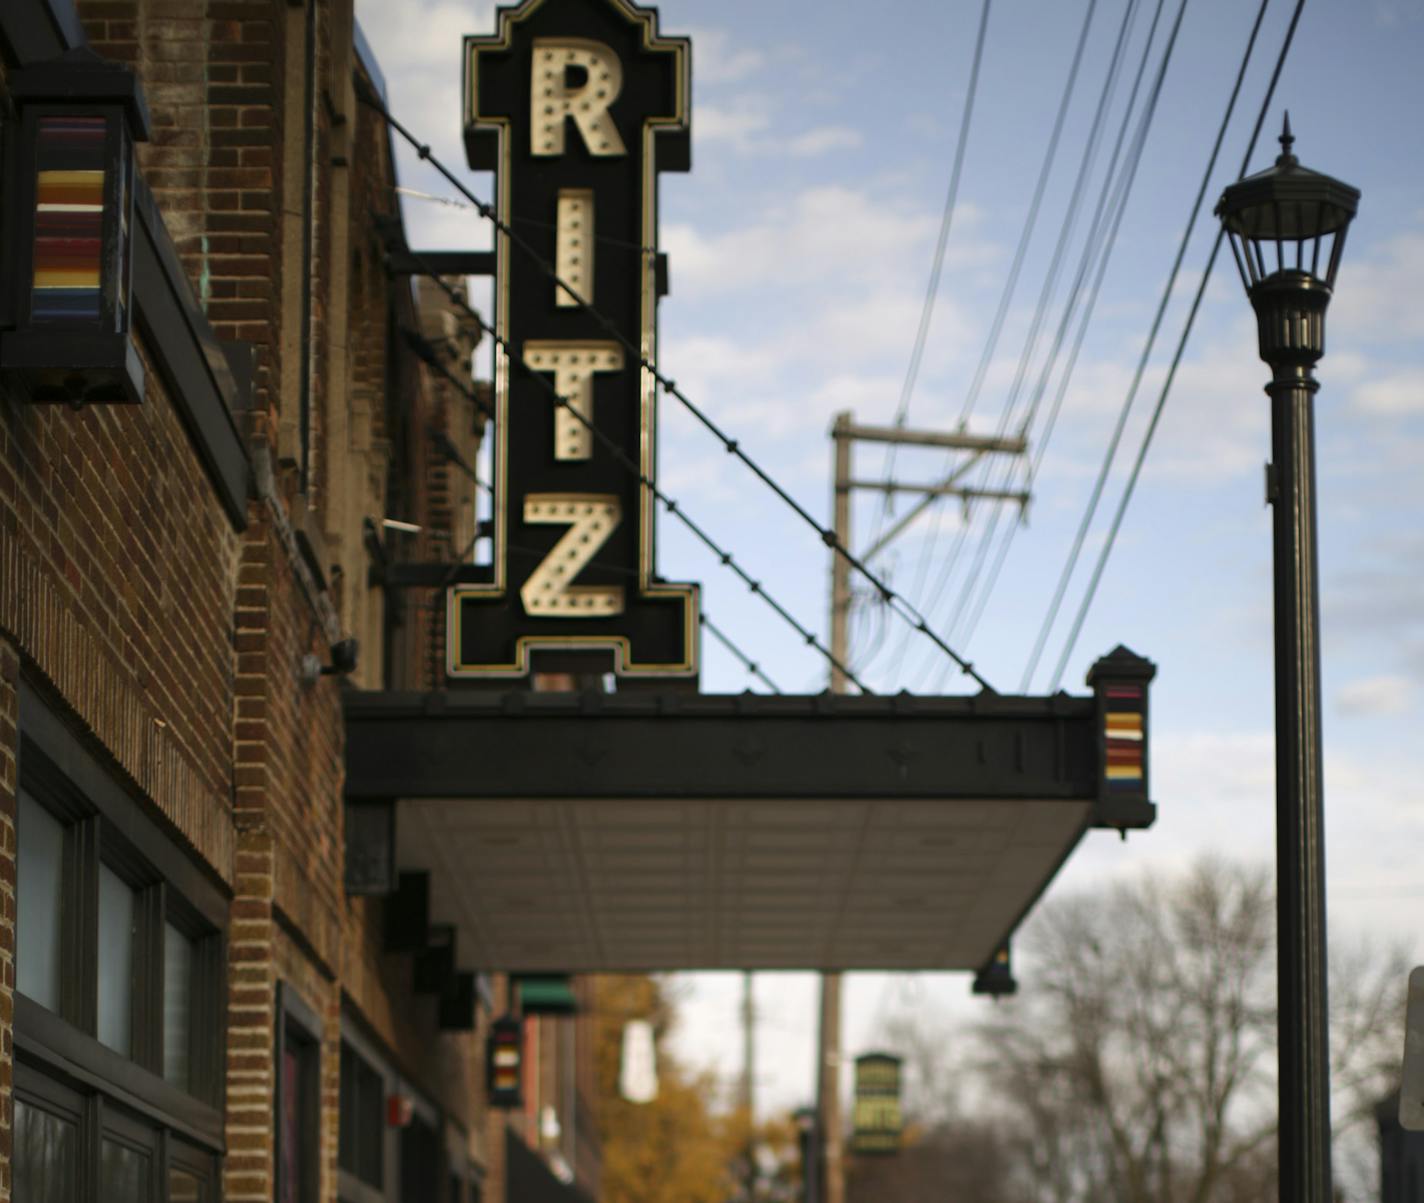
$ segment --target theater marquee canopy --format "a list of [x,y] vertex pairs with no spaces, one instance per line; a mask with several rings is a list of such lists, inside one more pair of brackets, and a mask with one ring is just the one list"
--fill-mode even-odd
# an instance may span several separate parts
[[[627,0],[528,0],[497,10],[495,32],[464,39],[464,128],[471,168],[494,171],[496,212],[491,540],[487,577],[449,591],[446,672],[460,688],[426,695],[347,695],[347,889],[387,895],[388,945],[416,953],[416,989],[444,991],[453,969],[566,972],[708,968],[984,969],[1090,827],[1145,828],[1155,815],[1147,794],[1146,693],[1152,665],[1121,648],[1094,667],[1091,697],[700,697],[698,587],[664,580],[656,569],[657,311],[669,274],[658,244],[658,172],[690,168],[691,42],[659,32],[656,12]],[[534,670],[615,674],[637,690],[589,695],[531,693],[527,680]]]
[[1156,815],[1147,795],[1146,700],[1151,664],[1120,649],[1094,666],[1091,697],[807,697],[494,693],[350,694],[347,698],[349,857],[378,886],[393,871],[427,874],[431,921],[453,926],[462,967],[493,970],[612,971],[679,969],[980,969],[988,963],[1088,829],[1144,828]]

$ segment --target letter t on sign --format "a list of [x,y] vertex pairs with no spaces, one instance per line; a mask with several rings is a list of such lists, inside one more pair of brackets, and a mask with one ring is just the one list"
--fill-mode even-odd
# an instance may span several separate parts
[[[533,42],[533,69],[531,75],[531,153],[536,156],[562,156],[565,152],[566,118],[572,118],[591,155],[613,157],[626,155],[626,148],[608,111],[622,88],[622,64],[613,49],[599,42],[578,38],[536,38]],[[581,72],[584,78],[576,86],[570,83],[570,71]]]
[[560,461],[588,460],[592,454],[593,440],[590,428],[594,423],[593,390],[593,374],[622,371],[624,363],[623,350],[617,343],[546,340],[527,340],[524,345],[524,362],[533,371],[553,373],[555,391],[565,404],[556,407],[554,424],[554,458]]

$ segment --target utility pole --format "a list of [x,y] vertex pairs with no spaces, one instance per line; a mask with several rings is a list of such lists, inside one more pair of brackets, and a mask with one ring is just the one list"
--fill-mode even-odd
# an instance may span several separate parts
[[[840,1096],[841,974],[832,972],[822,974],[819,1025],[818,1089],[819,1137],[817,1152],[820,1197],[808,1203],[844,1203],[844,1180]],[[840,666],[846,664],[850,599],[849,566],[844,557],[832,552],[830,646],[833,659],[830,686],[832,694],[846,693],[848,681]],[[852,442],[845,432],[851,426],[850,412],[837,414],[833,430],[834,465],[833,530],[840,545],[849,547],[851,516],[850,471]]]
[[755,1015],[753,997],[753,974],[746,970],[743,974],[742,1020],[743,1036],[742,1107],[746,1116],[747,1128],[745,1154],[746,1164],[745,1193],[747,1203],[755,1203],[757,1175],[755,1126],[754,1069],[754,1029]]
[[[851,503],[853,490],[919,493],[922,498],[872,546],[858,557],[864,561],[884,548],[940,497],[980,498],[1018,501],[1021,511],[1030,498],[1026,491],[973,489],[959,482],[982,457],[991,453],[1024,454],[1026,439],[972,435],[965,432],[913,431],[901,428],[857,425],[850,410],[837,413],[831,430],[834,452],[833,531],[840,546],[851,550]],[[819,1150],[818,1171],[819,1196],[807,1203],[844,1203],[845,1189],[840,1091],[842,974],[828,971],[821,979],[818,1073]],[[857,481],[852,476],[852,448],[856,441],[935,447],[969,453],[943,480],[927,484],[901,484],[897,482]],[[831,693],[847,693],[848,679],[838,665],[848,664],[851,594],[850,567],[844,556],[831,553],[830,650],[834,660],[830,680]]]

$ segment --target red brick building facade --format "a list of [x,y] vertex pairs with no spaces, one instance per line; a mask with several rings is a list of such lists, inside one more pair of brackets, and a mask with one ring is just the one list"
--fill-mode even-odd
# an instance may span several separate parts
[[[131,341],[144,370],[140,404],[38,405],[6,376],[0,395],[0,1201],[246,1201],[503,1200],[506,1120],[486,1110],[483,1050],[489,1016],[509,987],[491,974],[453,1022],[441,997],[417,991],[410,952],[389,952],[387,903],[345,889],[342,690],[359,687],[429,689],[441,678],[443,625],[428,589],[392,594],[370,570],[383,554],[432,563],[467,558],[475,535],[474,482],[458,465],[474,463],[482,428],[468,365],[478,334],[435,288],[388,273],[385,252],[400,228],[390,141],[381,120],[355,100],[355,79],[383,87],[344,0],[9,0],[0,9],[6,242],[26,237],[33,215],[16,206],[24,97],[11,89],[82,46],[133,71],[147,105],[152,135],[137,148]],[[543,1104],[566,1094],[586,1119],[586,1082],[563,1021],[541,1020],[529,1111],[509,1121],[537,1145]],[[565,1117],[566,1162],[597,1192],[591,1125]],[[422,365],[403,340],[411,332],[440,349],[464,390]],[[341,665],[335,644],[359,640],[354,672],[316,672]],[[10,262],[0,284],[8,296],[28,288]],[[416,524],[420,533],[389,535],[384,518]],[[0,332],[19,320],[9,299],[0,307]]]

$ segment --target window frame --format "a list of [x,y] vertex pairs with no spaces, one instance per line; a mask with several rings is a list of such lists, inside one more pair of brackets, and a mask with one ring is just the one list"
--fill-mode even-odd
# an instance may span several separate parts
[[[338,1197],[351,1203],[375,1203],[385,1197],[388,1155],[386,1133],[387,1126],[386,1111],[390,1076],[379,1062],[367,1057],[362,1049],[343,1031],[340,1047],[340,1079],[338,1091],[339,1122],[337,1159],[338,1179]],[[380,1097],[377,1115],[379,1126],[379,1139],[374,1143],[377,1150],[376,1181],[363,1177],[360,1169],[346,1163],[344,1146],[348,1120],[357,1127],[353,1135],[356,1140],[361,1140],[359,1108],[350,1105],[359,1101],[359,1088],[354,1097],[348,1093],[348,1065],[352,1066],[356,1074],[363,1075],[380,1086]]]
[[398,1130],[398,1154],[397,1177],[400,1199],[438,1199],[447,1183],[449,1162],[446,1150],[444,1117],[439,1109],[419,1095],[412,1093],[412,1114],[410,1122]]
[[218,1203],[220,1196],[220,1174],[218,1155],[174,1136],[170,1131],[163,1134],[162,1185],[164,1197],[168,1198],[168,1180],[171,1169],[176,1168],[195,1178],[200,1184],[200,1203]]
[[93,1115],[93,1142],[97,1156],[94,1161],[96,1197],[103,1199],[104,1184],[98,1179],[99,1168],[102,1164],[102,1145],[106,1141],[148,1157],[149,1179],[145,1203],[166,1198],[166,1162],[163,1131],[109,1104],[103,1098],[94,1098],[90,1104]]
[[[337,1197],[340,1203],[382,1203],[386,1200],[398,1198],[397,1180],[399,1156],[398,1130],[390,1127],[385,1112],[390,1096],[397,1091],[400,1079],[389,1058],[375,1040],[368,1035],[351,1012],[343,1008],[341,1023],[341,1045],[347,1048],[379,1077],[382,1087],[381,1184],[377,1186],[368,1183],[340,1163],[340,1143],[338,1135],[337,1166]],[[341,1102],[338,1089],[338,1108]]]
[[[93,1172],[86,1148],[87,1122],[92,1110],[87,1099],[81,1091],[36,1070],[17,1059],[13,1069],[13,1094],[11,1110],[11,1138],[17,1135],[13,1109],[15,1101],[57,1117],[74,1126],[76,1154],[75,1195],[77,1199],[88,1199],[92,1193],[90,1177]],[[11,1175],[13,1184],[14,1162],[19,1150],[11,1148]]]
[[278,980],[276,988],[276,1020],[273,1071],[273,1198],[280,1201],[284,1195],[283,1136],[284,1132],[283,1114],[287,1099],[283,1068],[289,1047],[299,1053],[298,1079],[301,1137],[300,1146],[306,1152],[299,1168],[301,1179],[297,1195],[298,1203],[318,1203],[320,1196],[321,1065],[323,1052],[322,1029],[318,1015],[286,980]]
[[[223,1151],[223,1067],[227,902],[218,879],[199,866],[159,826],[24,678],[20,680],[18,781],[25,794],[64,825],[63,900],[60,925],[61,990],[58,1010],[50,1010],[16,989],[14,1001],[15,1062],[117,1104],[217,1155]],[[133,1002],[129,1056],[117,1052],[98,1041],[98,889],[101,863],[138,891],[137,927],[130,984]],[[191,1000],[189,1089],[178,1088],[163,1077],[163,923],[172,916],[180,930],[198,935]]]

